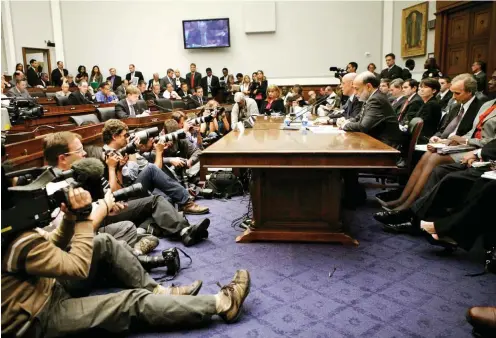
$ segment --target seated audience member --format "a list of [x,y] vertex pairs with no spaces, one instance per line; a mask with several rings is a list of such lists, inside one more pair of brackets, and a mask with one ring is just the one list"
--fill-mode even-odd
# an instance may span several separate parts
[[268,84],[266,79],[265,81],[264,79],[264,75],[263,71],[259,70],[258,72],[257,70],[256,80],[253,81],[250,90],[250,97],[254,99],[257,103],[257,105],[260,112],[261,110],[262,101],[266,99],[266,93]]
[[74,82],[74,78],[73,75],[69,74],[66,78],[67,79],[63,82],[67,82],[70,88],[77,88],[77,84]]
[[389,89],[390,98],[392,99],[391,103],[392,107],[398,116],[403,105],[406,100],[406,98],[403,94],[403,88],[402,88],[404,81],[401,79],[395,79],[390,82]]
[[418,93],[424,103],[420,109],[416,116],[422,118],[424,124],[420,136],[418,143],[423,144],[428,143],[429,139],[436,133],[441,119],[441,106],[436,98],[436,95],[439,91],[440,87],[439,80],[432,78],[425,78],[420,83],[420,87]]
[[157,100],[161,99],[160,90],[161,92],[161,87],[159,83],[157,83],[153,85],[152,90],[145,93],[145,99],[147,102],[152,101],[154,104]]
[[57,91],[55,95],[58,97],[68,97],[71,93],[69,89],[69,84],[66,82],[64,82],[61,87],[61,91]]
[[197,86],[199,87],[196,87],[195,91],[192,97],[191,97],[194,107],[195,108],[202,107],[208,100],[209,99],[205,97],[203,93],[203,89],[201,86]]
[[110,85],[107,83],[101,83],[99,86],[99,90],[96,94],[95,96],[96,102],[104,103],[108,103],[117,102],[118,98],[115,96],[111,94]]
[[343,94],[348,97],[348,98],[342,108],[342,111],[336,112],[329,116],[329,124],[336,124],[338,118],[344,117],[345,119],[349,119],[357,117],[359,115],[363,105],[363,102],[361,102],[356,94],[355,90],[353,86],[353,82],[357,75],[356,73],[349,73],[342,77],[341,89]]
[[145,81],[143,80],[139,80],[137,88],[139,89],[140,93],[138,97],[139,100],[145,100],[144,96],[147,90],[147,86]]
[[181,99],[181,97],[175,92],[173,88],[173,84],[167,82],[166,89],[163,94],[163,98],[174,100],[179,99]]
[[186,84],[185,82],[181,84],[180,88],[177,92],[178,96],[182,99],[186,99],[189,98],[189,95],[192,94],[192,93],[189,88],[187,82]]
[[36,86],[39,88],[46,88],[51,85],[50,84],[49,78],[47,73],[41,73],[40,75],[39,84]]
[[[341,103],[340,98],[335,91],[335,90],[340,83],[336,84],[338,85],[327,86],[325,89],[325,94],[327,98],[317,109],[317,114],[320,116],[325,116],[331,113],[335,108],[339,108]],[[338,81],[339,83],[339,79],[335,79]]]
[[246,97],[242,92],[237,92],[234,97],[235,104],[233,106],[231,113],[231,123],[233,131],[237,126],[238,121],[242,121],[248,118],[253,115],[258,115],[259,113],[258,107],[256,101],[250,97]]
[[374,73],[374,75],[376,75],[380,80],[380,74],[376,72],[377,67],[376,66],[374,63],[370,63],[367,67],[367,70],[370,72]]
[[78,86],[79,88],[79,83],[84,82],[88,83],[88,93],[91,97],[93,100],[95,95],[93,87],[90,86],[88,82],[88,76],[83,74],[80,81],[78,82]]
[[175,90],[179,90],[180,89],[182,84],[185,83],[186,83],[186,79],[181,77],[181,75],[179,69],[176,69],[174,72],[174,86]]
[[289,91],[288,91],[283,99],[283,100],[285,107],[289,107],[291,106],[289,100],[291,98],[296,96],[300,96],[300,98],[303,94],[303,88],[299,85],[293,85],[295,86],[291,87]]
[[429,78],[435,78],[437,79],[443,76],[437,64],[436,59],[431,57],[431,58],[426,59],[425,63],[424,64],[424,69],[426,69],[422,76],[422,79]]
[[403,82],[402,89],[403,87],[403,93],[406,99],[401,108],[397,119],[401,126],[407,126],[412,119],[417,116],[424,103],[421,97],[417,93],[419,85],[418,81],[412,79],[408,79]]
[[353,81],[353,86],[360,101],[365,102],[361,112],[358,116],[349,119],[341,118],[337,120],[337,126],[346,131],[351,132],[363,132],[393,147],[399,148],[404,140],[399,129],[395,114],[385,95],[379,91],[379,81],[373,73],[367,71],[359,74]]
[[383,69],[380,75],[381,80],[382,79],[386,78],[390,80],[393,80],[397,78],[402,78],[403,74],[403,70],[398,66],[395,63],[395,55],[392,53],[388,53],[385,57],[387,68]]
[[[479,139],[496,136],[493,123],[486,124],[482,124],[474,129],[472,124],[475,124],[476,115],[484,114],[484,110],[488,111],[485,104],[481,109],[481,104],[475,96],[476,86],[476,82],[470,74],[463,74],[453,78],[451,89],[454,99],[460,103],[459,109],[454,109],[454,115],[440,135],[438,133],[429,140],[430,143],[443,143],[451,145],[467,144],[469,138]],[[429,147],[427,152],[423,156],[416,166],[409,179],[399,199],[387,202],[382,202],[383,205],[396,211],[404,210],[410,207],[420,194],[434,168],[442,164],[458,163],[467,153],[457,153],[446,155],[441,155],[435,152],[435,149]],[[473,141],[471,144],[475,146],[480,143]],[[482,128],[486,129],[482,134]],[[468,134],[467,138],[463,137]]]
[[450,90],[451,82],[451,78],[446,76],[445,77],[441,77],[438,79],[440,86],[440,90],[438,94],[436,96],[441,106],[442,110],[445,110],[447,106],[453,95],[451,91]]
[[19,79],[25,79],[25,77],[24,73],[20,71],[16,71],[14,74],[12,79],[10,80],[8,88],[12,88],[16,86],[16,80]]
[[[89,335],[92,329],[106,330],[124,335],[131,328],[145,330],[171,327],[171,319],[174,326],[198,326],[214,315],[218,315],[228,324],[238,319],[250,288],[250,276],[246,270],[238,270],[230,284],[223,286],[217,295],[202,295],[194,297],[172,297],[180,295],[197,295],[203,282],[195,281],[191,286],[176,286],[164,287],[150,277],[126,244],[106,234],[94,235],[92,221],[71,210],[80,210],[90,206],[92,201],[90,193],[80,188],[69,188],[70,209],[61,204],[61,208],[65,213],[62,224],[50,234],[36,229],[22,231],[1,238],[7,244],[2,257],[2,298],[4,305],[2,312],[2,335],[14,336],[21,332],[28,336],[35,336],[42,331],[47,336],[64,336],[84,333]],[[89,297],[95,285],[105,279],[111,285],[119,285],[126,290]],[[108,194],[105,202],[100,204],[99,211],[102,218],[108,213],[108,208],[113,208],[115,204],[112,194]],[[33,328],[27,313],[37,317]]]
[[[316,95],[315,91],[312,90],[308,92],[308,94],[309,98],[308,103],[311,105],[315,104],[317,100],[317,93]],[[281,95],[283,95],[282,92]],[[282,96],[285,97],[285,96],[286,95]]]
[[27,83],[26,79],[22,78],[23,79],[17,79],[16,82],[16,86],[12,88],[7,92],[7,96],[13,97],[28,98],[26,99],[32,98],[28,91],[27,90]]
[[110,81],[111,87],[114,92],[116,92],[118,87],[121,86],[122,82],[122,78],[120,76],[116,75],[116,69],[114,68],[110,68],[109,71],[110,75],[111,76],[107,77],[107,81]]
[[87,82],[83,81],[81,81],[78,85],[78,90],[71,93],[68,97],[68,101],[70,105],[76,105],[89,104],[93,103],[91,96],[88,91],[89,86]]
[[126,97],[126,88],[127,88],[129,84],[128,80],[124,79],[120,86],[119,85],[115,91],[116,96],[117,95],[119,99],[122,99]]
[[281,96],[279,87],[274,85],[270,85],[267,90],[267,98],[263,101],[262,106],[262,113],[270,115],[272,112],[277,113],[285,113],[284,103],[280,96]]
[[129,73],[127,73],[125,79],[128,80],[128,83],[132,84],[136,87],[139,83],[139,81],[144,81],[144,78],[142,72],[138,71],[135,70],[135,66],[134,64],[130,64],[129,67]]
[[[106,121],[102,133],[104,145],[103,148],[106,154],[114,153],[115,157],[114,161],[108,162],[108,180],[112,191],[120,189],[124,186],[136,183],[141,183],[146,190],[161,195],[165,195],[170,199],[172,203],[178,204],[181,211],[186,214],[202,214],[210,212],[208,208],[197,205],[190,196],[187,190],[175,179],[166,174],[157,163],[153,164],[149,162],[139,154],[134,154],[123,156],[116,152],[126,146],[130,141],[127,125],[119,120],[111,119]],[[161,160],[162,156],[156,156],[157,161]]]
[[388,98],[389,99],[390,99],[389,92],[389,85],[391,80],[386,78],[384,78],[380,80],[379,91],[386,95]]
[[244,77],[242,73],[237,73],[236,75],[236,79],[235,84],[237,85],[241,85],[243,81]]
[[495,99],[496,97],[496,69],[495,69],[489,81],[488,82],[488,98],[493,99]]
[[75,79],[76,84],[80,85],[78,84],[82,81],[83,81],[87,82],[89,77],[85,67],[84,65],[80,65],[78,68],[78,72]]
[[412,72],[415,67],[415,61],[412,59],[407,59],[405,63],[405,67],[402,71],[402,79],[404,80],[411,79],[412,77],[411,70]]
[[152,91],[153,90],[153,86],[157,84],[160,86],[161,79],[160,78],[158,73],[154,73],[153,76],[153,78],[149,80],[148,85],[148,91]]
[[97,83],[99,86],[102,82],[103,84],[103,76],[98,66],[96,65],[94,66],[93,66],[89,79],[89,83]]
[[24,73],[24,67],[22,63],[17,63],[15,69],[15,71],[19,71],[23,73]]
[[116,116],[120,119],[131,117],[149,116],[149,111],[145,109],[145,110],[136,104],[138,101],[141,93],[139,89],[134,86],[130,85],[126,89],[126,98],[119,101],[115,106]]
[[250,75],[245,75],[241,84],[240,85],[240,92],[241,92],[246,96],[250,96],[251,80],[249,76]]
[[472,65],[472,71],[473,75],[477,82],[477,92],[485,92],[486,87],[487,83],[487,77],[485,71],[485,66],[486,66],[485,62],[481,61],[475,61]]

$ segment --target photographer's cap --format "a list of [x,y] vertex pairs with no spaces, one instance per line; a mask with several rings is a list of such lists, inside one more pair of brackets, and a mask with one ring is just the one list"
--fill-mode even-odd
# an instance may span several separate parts
[[243,100],[245,99],[245,97],[244,93],[240,92],[236,92],[234,96],[234,100],[237,104],[238,103]]

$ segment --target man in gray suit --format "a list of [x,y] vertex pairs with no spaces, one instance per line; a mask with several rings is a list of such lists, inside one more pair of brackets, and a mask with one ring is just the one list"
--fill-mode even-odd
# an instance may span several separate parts
[[32,98],[26,88],[27,88],[27,83],[26,79],[22,78],[23,79],[17,79],[16,82],[16,86],[10,89],[7,93],[7,95],[11,97]]
[[167,87],[167,84],[171,84],[173,88],[175,88],[174,71],[174,70],[169,68],[167,71],[167,75],[160,80],[160,84],[163,92],[164,91],[165,91]]
[[337,126],[346,131],[351,132],[363,132],[393,147],[398,148],[403,144],[403,136],[399,128],[398,122],[395,113],[388,100],[387,96],[378,90],[379,85],[379,81],[373,73],[367,71],[359,74],[353,82],[353,86],[360,101],[365,102],[361,112],[357,117],[348,119],[342,118],[338,119]]

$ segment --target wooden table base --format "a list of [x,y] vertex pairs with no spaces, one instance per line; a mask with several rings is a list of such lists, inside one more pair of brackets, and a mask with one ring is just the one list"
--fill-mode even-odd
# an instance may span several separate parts
[[284,168],[259,168],[252,170],[252,176],[251,195],[253,206],[254,227],[237,238],[236,242],[267,241],[293,241],[316,242],[340,242],[344,244],[358,245],[358,241],[345,234],[345,230],[340,220],[341,182],[340,169]]

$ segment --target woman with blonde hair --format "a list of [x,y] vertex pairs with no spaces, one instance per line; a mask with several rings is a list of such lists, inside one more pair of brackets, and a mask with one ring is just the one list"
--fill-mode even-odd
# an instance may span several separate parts
[[285,111],[283,98],[281,100],[281,92],[279,87],[275,85],[270,85],[267,90],[266,99],[262,102],[261,111],[262,112],[269,115],[271,112],[282,113]]
[[249,96],[250,95],[251,79],[249,75],[245,75],[241,84],[240,85],[240,90],[245,96]]

